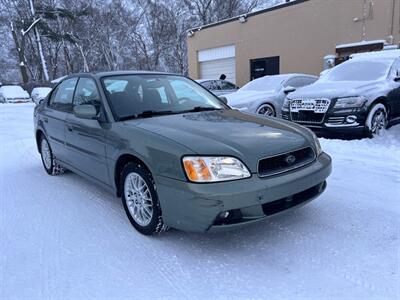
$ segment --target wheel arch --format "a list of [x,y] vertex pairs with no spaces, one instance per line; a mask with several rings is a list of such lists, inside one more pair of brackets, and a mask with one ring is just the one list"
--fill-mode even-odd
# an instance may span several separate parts
[[124,153],[126,154],[121,154],[116,161],[114,169],[114,182],[116,190],[117,197],[121,197],[120,183],[122,171],[124,167],[127,163],[132,162],[142,165],[151,173],[150,168],[141,159],[134,155],[129,153]]
[[374,105],[380,103],[384,105],[387,111],[388,115],[390,114],[390,105],[389,105],[387,97],[383,96],[379,96],[369,104],[368,108],[368,112],[372,109]]
[[40,142],[42,135],[45,136],[44,132],[40,129],[37,129],[35,134],[35,138],[38,152],[41,153],[40,144]]

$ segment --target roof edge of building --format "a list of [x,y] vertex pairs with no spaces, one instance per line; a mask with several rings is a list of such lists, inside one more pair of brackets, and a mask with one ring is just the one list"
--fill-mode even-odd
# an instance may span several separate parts
[[240,17],[245,16],[248,18],[257,15],[266,13],[291,6],[299,4],[310,1],[312,0],[292,0],[294,1],[287,2],[274,6],[263,9],[257,11],[246,13],[230,18],[226,19],[216,22],[207,24],[202,26],[198,26],[187,30],[188,32],[193,31],[197,31],[201,30],[220,25],[238,20],[239,20]]

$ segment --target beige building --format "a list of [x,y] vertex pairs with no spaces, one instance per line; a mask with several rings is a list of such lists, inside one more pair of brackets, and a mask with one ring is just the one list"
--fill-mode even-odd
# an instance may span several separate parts
[[278,6],[190,30],[187,37],[188,49],[189,73],[190,77],[195,79],[210,78],[218,78],[223,72],[231,80],[242,86],[251,79],[266,75],[296,72],[300,73],[319,74],[323,69],[325,56],[332,54],[338,56],[348,55],[354,52],[379,49],[390,44],[398,46],[400,42],[400,0],[295,0]]

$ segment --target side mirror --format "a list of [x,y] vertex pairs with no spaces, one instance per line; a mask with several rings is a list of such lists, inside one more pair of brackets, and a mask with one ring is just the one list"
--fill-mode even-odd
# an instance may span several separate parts
[[95,106],[93,105],[83,104],[85,105],[80,105],[74,106],[73,111],[74,115],[78,118],[85,119],[98,119],[98,114]]
[[288,94],[295,91],[296,89],[297,88],[290,86],[288,86],[284,88],[283,92],[286,94]]
[[228,104],[228,101],[226,97],[222,96],[219,97],[219,98],[224,104]]

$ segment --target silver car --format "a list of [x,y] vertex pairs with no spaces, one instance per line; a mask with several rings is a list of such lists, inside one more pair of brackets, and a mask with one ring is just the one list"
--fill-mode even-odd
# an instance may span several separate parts
[[281,109],[285,98],[289,93],[293,92],[298,88],[314,83],[319,78],[315,76],[304,74],[284,74],[280,75],[266,76],[253,80],[241,88],[235,93],[224,95],[227,99],[229,105],[242,111],[270,116],[281,117]]
[[203,79],[199,80],[196,80],[197,82],[217,96],[221,96],[227,94],[233,93],[240,89],[239,88],[239,87],[232,83],[226,80],[218,80]]

